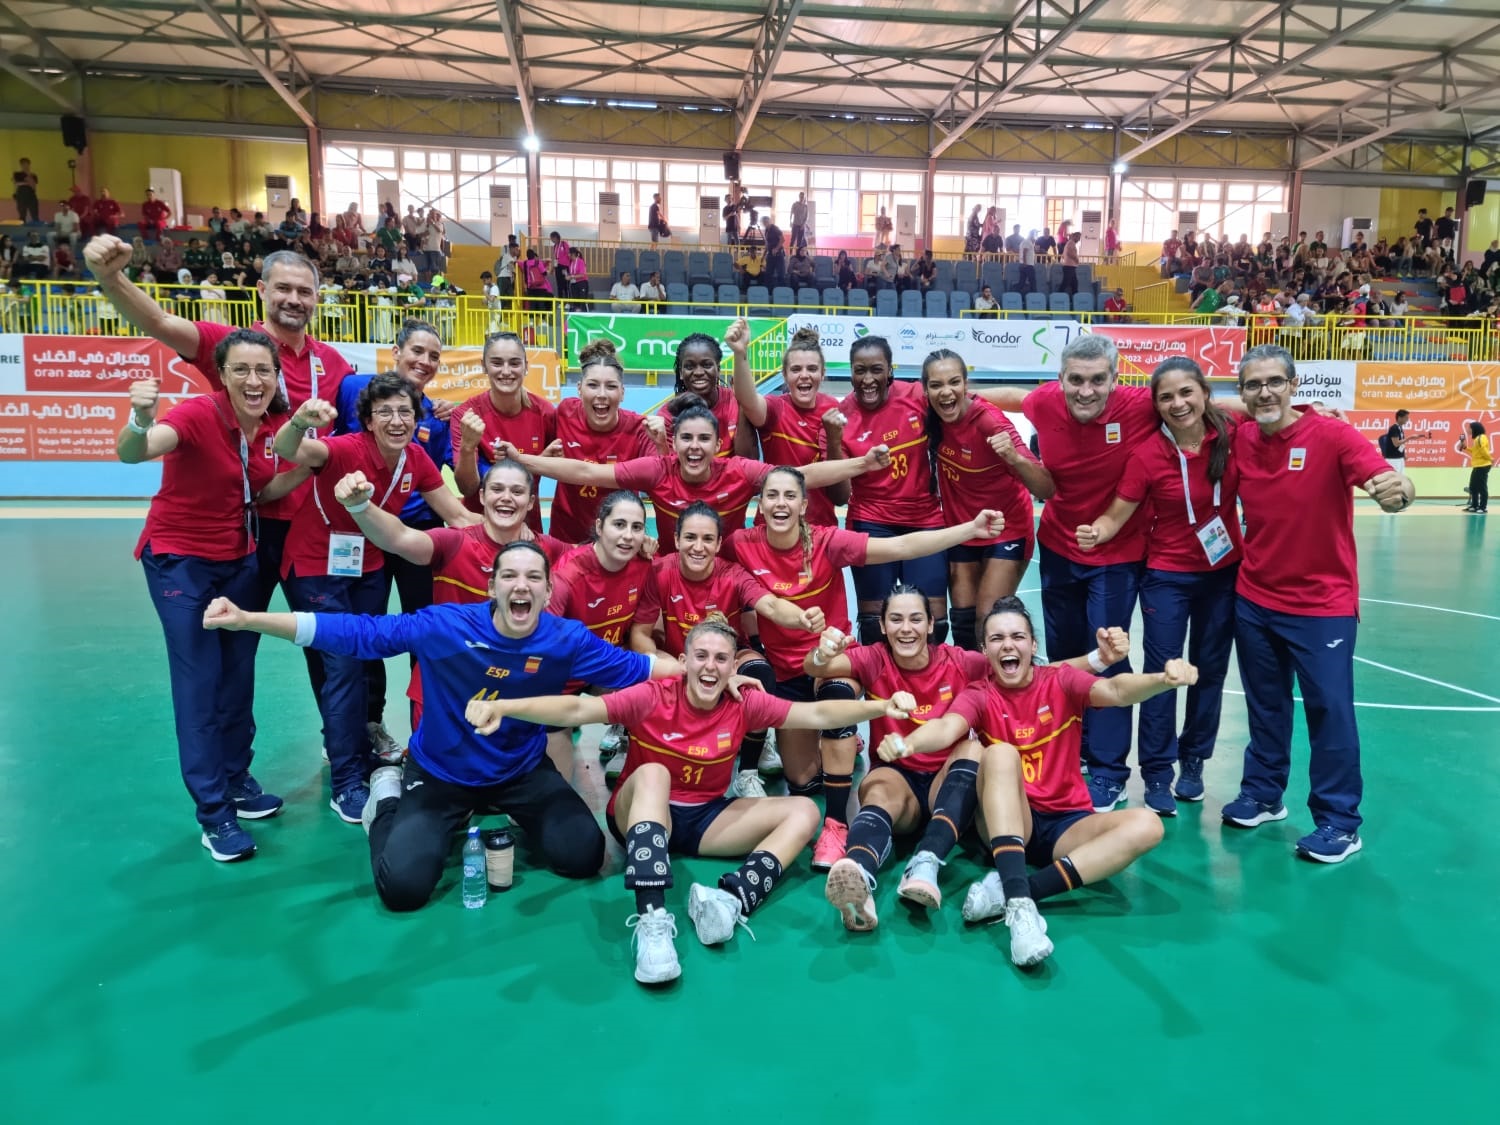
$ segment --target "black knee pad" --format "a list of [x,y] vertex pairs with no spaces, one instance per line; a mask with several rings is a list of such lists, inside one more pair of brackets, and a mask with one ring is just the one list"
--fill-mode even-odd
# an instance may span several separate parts
[[880,625],[880,619],[878,614],[861,612],[857,615],[856,628],[857,638],[860,643],[866,645],[881,643],[883,636]]
[[[815,692],[815,700],[820,702],[827,700],[855,700],[859,697],[855,690],[848,682],[840,680],[825,680],[819,682]],[[825,738],[840,739],[855,737],[857,726],[851,725],[841,728],[821,731],[820,735]]]
[[794,782],[788,779],[787,784],[788,796],[800,796],[811,797],[821,794],[824,790],[823,780],[820,774],[805,782]]
[[737,674],[753,678],[759,682],[764,690],[774,694],[776,687],[776,678],[775,673],[769,662],[762,658],[753,658],[740,667]]
[[965,650],[979,652],[982,648],[977,639],[977,607],[955,608],[950,609],[949,615],[954,643]]
[[933,630],[931,634],[930,643],[935,644],[941,644],[945,643],[949,635],[949,620],[946,618],[936,619],[933,626]]

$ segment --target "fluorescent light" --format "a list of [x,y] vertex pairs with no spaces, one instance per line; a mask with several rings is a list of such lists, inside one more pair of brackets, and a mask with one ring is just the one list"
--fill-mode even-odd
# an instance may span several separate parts
[[538,152],[541,146],[541,142],[537,136],[533,134],[528,134],[522,140],[522,146],[525,151],[533,153]]

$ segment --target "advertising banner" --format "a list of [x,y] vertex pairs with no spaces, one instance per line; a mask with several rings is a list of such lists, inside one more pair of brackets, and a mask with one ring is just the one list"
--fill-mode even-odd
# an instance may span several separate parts
[[[568,354],[576,357],[586,345],[596,339],[605,338],[613,343],[623,367],[628,371],[660,371],[672,369],[678,344],[688,335],[700,331],[720,340],[735,318],[731,316],[693,316],[630,314],[572,313],[567,318]],[[771,330],[779,321],[771,318],[751,318],[749,323],[752,340]]]
[[1093,324],[1089,330],[1112,340],[1120,351],[1121,372],[1125,374],[1149,374],[1165,359],[1180,356],[1194,360],[1208,377],[1233,377],[1246,348],[1246,331],[1243,327],[1223,326],[1177,326]]
[[1500,364],[1426,363],[1421,364],[1373,361],[1360,361],[1357,366],[1353,405],[1360,410],[1465,411],[1500,411]]
[[797,315],[787,318],[788,337],[806,324],[818,329],[829,372],[847,372],[850,346],[869,335],[885,338],[891,346],[896,367],[908,371],[920,368],[928,354],[943,347],[962,355],[972,371],[1020,373],[1043,376],[1056,376],[1059,353],[1082,330],[1076,321],[993,320],[977,318],[923,319]]
[[[1405,462],[1407,470],[1425,468],[1469,468],[1468,456],[1459,450],[1458,441],[1466,422],[1478,420],[1492,436],[1500,424],[1500,410],[1458,411],[1413,409],[1406,426]],[[1346,413],[1349,420],[1374,443],[1387,432],[1393,421],[1394,410],[1353,410]]]

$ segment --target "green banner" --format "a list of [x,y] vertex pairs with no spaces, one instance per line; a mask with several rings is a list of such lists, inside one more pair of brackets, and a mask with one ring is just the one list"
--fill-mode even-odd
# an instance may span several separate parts
[[[735,318],[730,316],[641,315],[584,313],[570,313],[567,319],[568,353],[570,365],[574,365],[581,349],[596,339],[609,339],[614,345],[623,367],[629,371],[671,371],[678,345],[688,335],[699,331],[720,340]],[[749,323],[752,346],[752,366],[756,367],[753,344],[782,324],[781,318],[751,318]],[[728,375],[727,356],[723,372]]]

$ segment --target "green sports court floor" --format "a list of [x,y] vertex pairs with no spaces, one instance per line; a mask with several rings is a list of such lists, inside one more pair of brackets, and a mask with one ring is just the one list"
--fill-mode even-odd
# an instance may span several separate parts
[[[1365,851],[1335,869],[1293,861],[1291,842],[1306,829],[1304,751],[1299,751],[1288,820],[1249,833],[1222,829],[1217,810],[1234,792],[1245,734],[1242,699],[1230,695],[1206,804],[1183,807],[1156,853],[1115,881],[1045,905],[1056,954],[1030,976],[1008,964],[1004,927],[966,929],[957,915],[965,886],[985,870],[968,854],[944,870],[945,909],[917,918],[894,901],[899,849],[876,896],[883,923],[873,935],[846,935],[804,865],[726,949],[704,950],[685,916],[686,885],[723,869],[714,861],[681,861],[674,893],[684,977],[664,993],[637,986],[624,922],[632,907],[616,876],[574,885],[523,866],[516,888],[477,913],[462,910],[453,868],[427,910],[399,917],[382,910],[370,885],[364,836],[328,811],[316,716],[297,651],[266,640],[260,662],[257,776],[289,801],[283,816],[251,825],[261,848],[253,862],[219,866],[206,857],[177,773],[161,638],[132,551],[139,507],[0,508],[5,639],[0,721],[0,903],[4,903],[0,1122],[395,1121],[541,1120],[560,1121],[1322,1121],[1489,1121],[1500,1042],[1496,983],[1500,696],[1500,529],[1436,501],[1395,518],[1362,506],[1357,521],[1365,596],[1357,681],[1367,780]],[[592,752],[579,754],[584,783],[602,802],[600,769]]]

